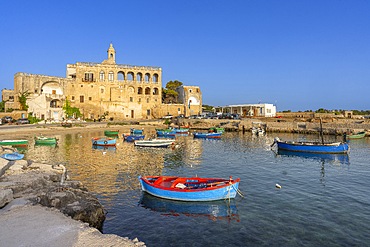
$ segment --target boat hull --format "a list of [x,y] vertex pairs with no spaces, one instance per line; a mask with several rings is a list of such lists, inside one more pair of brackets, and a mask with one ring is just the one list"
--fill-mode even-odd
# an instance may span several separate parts
[[116,139],[112,138],[93,138],[92,141],[92,145],[97,146],[116,146]]
[[341,142],[329,144],[309,143],[302,143],[284,142],[278,141],[276,143],[279,151],[280,150],[285,150],[294,152],[298,152],[319,153],[329,153],[333,154],[338,153],[348,153],[349,151],[349,147],[347,143],[341,143]]
[[119,130],[105,130],[104,133],[105,136],[118,136],[119,134]]
[[216,133],[212,132],[210,133],[194,133],[194,138],[198,138],[211,139],[220,139],[221,137],[221,133]]
[[56,145],[57,143],[57,139],[55,138],[54,138],[39,137],[35,138],[35,144],[38,145]]
[[145,135],[127,135],[129,136],[124,136],[124,140],[128,142],[133,142],[137,140],[143,140],[145,137]]
[[0,142],[0,146],[24,146],[28,145],[28,140],[1,140]]
[[3,154],[1,157],[5,159],[10,161],[19,160],[23,159],[24,155],[25,154],[20,154],[16,152],[13,153]]
[[238,179],[231,184],[226,186],[219,187],[215,186],[211,188],[195,189],[186,189],[168,188],[164,188],[148,182],[148,180],[140,176],[139,178],[142,190],[143,191],[148,193],[154,196],[162,198],[171,200],[186,201],[212,201],[233,198],[235,198],[238,190],[240,180]]
[[134,142],[135,146],[144,147],[151,147],[166,148],[173,144],[174,144],[174,140],[158,139],[154,139],[152,140],[138,140]]
[[349,139],[360,139],[365,137],[366,133],[367,132],[358,132],[360,133],[350,135],[346,135],[346,138]]

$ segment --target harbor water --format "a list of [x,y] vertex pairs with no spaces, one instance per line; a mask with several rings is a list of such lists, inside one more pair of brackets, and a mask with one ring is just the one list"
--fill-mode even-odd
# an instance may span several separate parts
[[[370,138],[350,141],[350,155],[304,155],[297,153],[279,153],[271,145],[276,135],[282,140],[317,140],[318,136],[310,135],[288,134],[275,133],[264,136],[254,136],[250,133],[224,133],[220,140],[194,139],[191,135],[176,137],[177,146],[173,149],[137,148],[131,143],[124,142],[120,136],[117,147],[108,149],[92,148],[91,138],[103,135],[102,131],[76,133],[58,135],[59,146],[30,146],[25,152],[25,159],[52,164],[63,164],[67,167],[70,179],[81,181],[102,203],[107,213],[103,229],[104,233],[115,234],[133,239],[137,238],[148,246],[367,246],[370,242],[370,199],[369,195],[370,167]],[[244,196],[238,195],[235,199],[212,202],[179,202],[161,199],[145,194],[140,190],[138,175],[168,175],[235,178],[241,178],[240,189]],[[335,136],[324,136],[327,141],[337,140]]]

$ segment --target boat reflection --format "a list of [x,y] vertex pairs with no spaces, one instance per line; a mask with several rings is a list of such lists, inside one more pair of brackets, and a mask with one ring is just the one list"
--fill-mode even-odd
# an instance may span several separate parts
[[238,222],[240,221],[234,199],[230,200],[223,200],[208,202],[189,202],[169,200],[155,197],[143,191],[139,204],[143,207],[149,209],[153,211],[158,212],[165,216],[178,216],[183,215],[191,217],[206,217],[214,221],[219,220],[237,221]]
[[288,156],[292,156],[310,159],[318,160],[323,162],[327,162],[345,164],[349,164],[349,158],[348,154],[325,154],[317,153],[301,152],[297,152],[282,150],[278,150],[278,155]]
[[116,149],[116,147],[114,146],[106,146],[92,145],[92,148],[95,149],[100,150],[104,150],[115,151]]

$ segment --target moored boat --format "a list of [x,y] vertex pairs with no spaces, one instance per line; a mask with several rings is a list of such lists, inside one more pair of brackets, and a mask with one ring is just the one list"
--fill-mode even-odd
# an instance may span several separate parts
[[25,154],[21,154],[17,152],[12,152],[14,153],[8,153],[1,155],[1,158],[3,158],[10,161],[16,160],[20,160],[23,159],[24,155]]
[[135,146],[144,147],[162,147],[166,148],[175,143],[173,139],[152,139],[150,140],[138,140],[134,141]]
[[49,137],[39,136],[40,137],[35,137],[35,144],[38,145],[56,145],[57,143],[57,138],[53,137]]
[[360,139],[365,137],[366,133],[367,132],[364,131],[360,132],[352,134],[346,134],[345,137],[347,139]]
[[222,133],[214,133],[216,132],[207,133],[195,132],[194,134],[193,132],[194,138],[201,138],[216,139],[220,139]]
[[92,145],[101,146],[116,146],[116,142],[117,140],[116,138],[104,137],[95,137],[97,138],[92,138]]
[[274,142],[271,146],[275,145],[276,143],[278,150],[284,150],[298,152],[320,153],[333,153],[331,154],[340,153],[348,153],[349,151],[349,146],[347,143],[343,142],[334,142],[330,143],[316,142],[304,142],[284,141],[280,141],[279,138],[275,138]]
[[221,127],[213,127],[209,128],[208,132],[211,133],[224,133],[225,131],[225,129]]
[[104,133],[104,135],[109,137],[113,136],[117,136],[117,138],[119,134],[119,130],[105,130]]
[[145,137],[145,135],[123,135],[124,140],[128,142],[133,142],[137,140],[143,140]]
[[238,190],[240,179],[232,179],[232,176],[228,179],[218,178],[183,177],[175,176],[139,176],[139,178],[142,190],[150,194],[158,197],[172,200],[187,201],[211,201],[224,199],[235,198]]
[[22,139],[23,140],[19,140],[13,139],[15,140],[0,140],[0,146],[24,146],[28,145],[28,140]]

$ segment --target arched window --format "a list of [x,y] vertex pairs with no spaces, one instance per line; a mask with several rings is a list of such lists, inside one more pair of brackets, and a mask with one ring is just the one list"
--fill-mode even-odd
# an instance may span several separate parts
[[100,81],[104,81],[105,79],[105,74],[103,70],[102,72],[101,70],[100,75],[99,77]]
[[117,73],[117,79],[118,81],[122,81],[126,79],[125,78],[124,72],[120,71]]
[[138,87],[138,94],[143,94],[143,90],[142,87]]
[[145,82],[148,83],[149,83],[150,79],[150,75],[151,74],[147,73],[145,75]]
[[150,95],[150,89],[151,88],[147,87],[145,89],[145,95]]
[[133,81],[134,79],[134,73],[132,72],[128,72],[127,75],[127,80],[129,81]]
[[114,74],[111,70],[111,72],[109,72],[108,76],[108,80],[111,81],[115,80],[114,79]]
[[142,73],[138,72],[140,73],[137,73],[136,78],[137,81],[140,82],[142,81]]
[[158,95],[159,93],[159,92],[158,88],[154,88],[153,91],[153,95]]
[[152,79],[153,81],[153,83],[158,83],[158,74],[154,74]]

